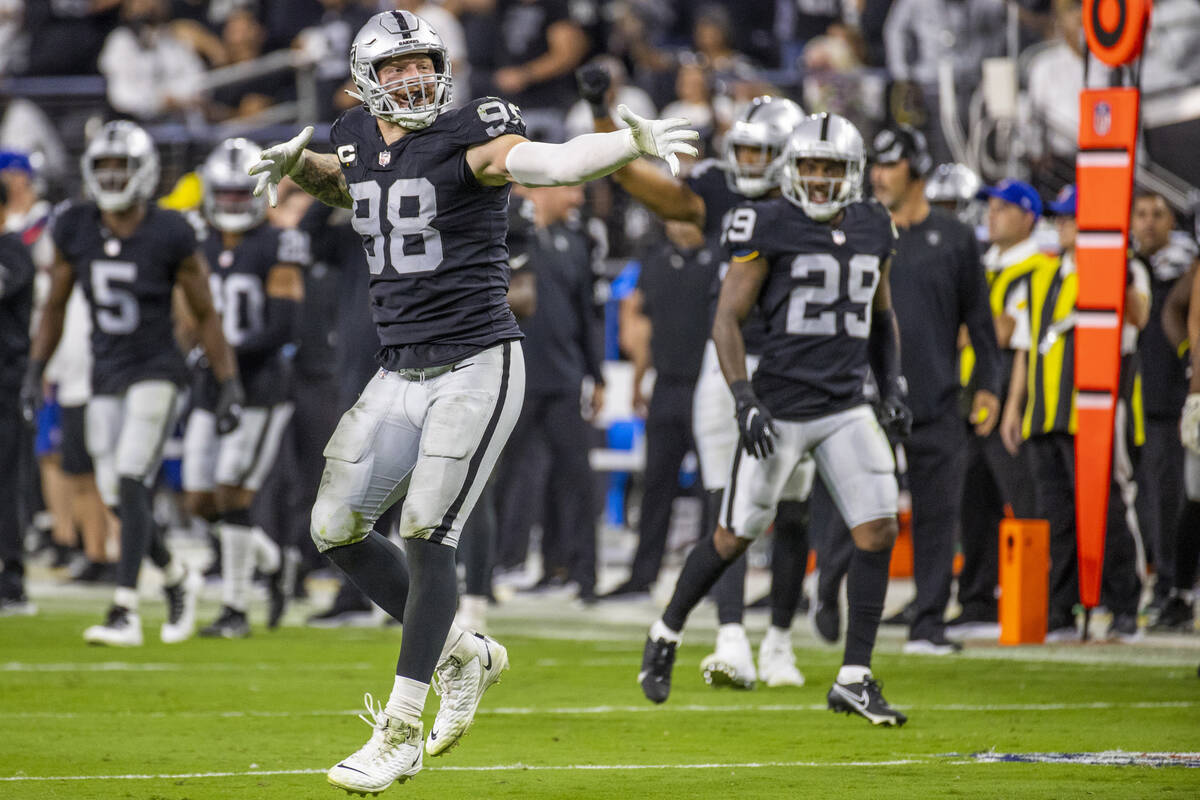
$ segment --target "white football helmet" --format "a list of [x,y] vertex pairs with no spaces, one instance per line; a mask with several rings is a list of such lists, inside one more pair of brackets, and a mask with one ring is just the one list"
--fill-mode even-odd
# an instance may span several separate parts
[[223,232],[240,233],[255,227],[265,219],[267,206],[267,195],[256,197],[252,194],[258,180],[248,174],[248,169],[260,160],[261,148],[253,142],[243,138],[230,138],[222,142],[209,156],[201,169],[203,196],[202,206],[204,215],[213,226]]
[[[861,199],[865,161],[864,143],[861,134],[849,120],[837,114],[819,113],[808,117],[799,123],[787,142],[784,154],[781,187],[782,192],[789,201],[798,206],[811,218],[818,221],[827,221],[848,205]],[[806,159],[818,159],[844,162],[846,168],[842,177],[819,177],[802,173],[798,162]],[[824,200],[813,200],[813,189],[822,184],[827,186]]]
[[933,203],[954,203],[961,209],[962,205],[974,201],[982,185],[979,176],[964,163],[945,163],[937,166],[933,174],[928,178],[925,190],[926,199]]
[[[452,94],[451,65],[446,49],[439,35],[424,19],[408,11],[390,11],[376,14],[358,32],[350,48],[350,64],[351,76],[358,90],[350,94],[361,100],[372,115],[412,130],[427,128],[442,110],[450,105]],[[380,84],[377,67],[384,59],[409,53],[425,53],[433,60],[434,74],[411,77]],[[408,106],[402,106],[395,98],[396,93],[409,95]]]
[[[127,120],[107,122],[89,141],[81,158],[81,171],[84,185],[88,194],[102,211],[121,211],[152,198],[157,190],[160,172],[159,157],[153,141],[141,127]],[[98,161],[117,158],[125,163],[121,166],[99,166]]]
[[[783,163],[783,151],[788,138],[797,124],[806,117],[799,105],[789,99],[764,95],[755,98],[726,133],[723,144],[723,156],[730,188],[747,197],[759,197],[778,187]],[[739,162],[737,156],[738,147],[759,149],[762,158],[756,163],[744,164]]]

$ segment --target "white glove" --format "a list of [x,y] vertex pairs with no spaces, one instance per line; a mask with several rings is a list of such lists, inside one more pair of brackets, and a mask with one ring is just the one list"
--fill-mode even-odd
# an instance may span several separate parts
[[685,142],[699,140],[699,132],[684,127],[691,124],[687,118],[673,118],[661,120],[645,119],[635,114],[623,104],[617,107],[618,115],[628,126],[632,134],[634,146],[640,153],[661,158],[666,161],[673,177],[679,174],[678,154],[682,153],[698,157],[698,149]]
[[284,176],[289,175],[298,162],[301,155],[314,133],[314,128],[310,124],[289,141],[273,146],[262,151],[260,161],[247,170],[250,175],[258,175],[258,182],[253,191],[255,197],[261,196],[265,189],[269,202],[272,207],[277,206],[277,186]]
[[1192,393],[1187,396],[1183,410],[1180,425],[1181,440],[1183,445],[1193,453],[1200,455],[1200,393]]

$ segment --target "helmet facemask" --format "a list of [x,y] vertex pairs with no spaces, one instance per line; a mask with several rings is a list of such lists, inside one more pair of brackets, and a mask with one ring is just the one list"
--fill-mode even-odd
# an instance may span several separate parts
[[[357,57],[356,48],[352,48],[351,55],[352,76],[359,91],[352,94],[362,100],[371,115],[412,130],[418,130],[429,126],[450,102],[452,94],[452,82],[449,64],[444,49],[412,50],[399,48],[372,61],[364,61]],[[428,55],[433,63],[433,71],[381,83],[378,70],[389,58],[410,53]]]
[[[744,196],[752,198],[760,197],[779,186],[782,163],[782,147],[773,143],[732,141],[728,144],[726,153],[727,171],[733,189]],[[739,151],[744,152],[748,150],[754,151],[757,158],[746,160],[739,158]]]
[[[788,159],[784,166],[783,192],[787,199],[801,207],[810,218],[822,222],[830,219],[846,206],[861,198],[862,164],[849,159],[832,156],[810,156],[800,155]],[[836,175],[837,169],[827,170],[834,175],[818,176],[810,174],[807,161],[819,160],[843,165],[842,175]]]
[[225,140],[209,157],[202,168],[203,190],[203,212],[208,221],[221,232],[242,233],[260,224],[266,218],[267,196],[254,197],[253,191],[257,181],[246,171],[259,160],[261,151],[257,145],[245,139]]
[[154,145],[144,130],[130,122],[120,121],[106,124],[90,141],[81,160],[81,173],[86,190],[102,211],[117,212],[126,210],[153,197],[159,180],[159,160]]

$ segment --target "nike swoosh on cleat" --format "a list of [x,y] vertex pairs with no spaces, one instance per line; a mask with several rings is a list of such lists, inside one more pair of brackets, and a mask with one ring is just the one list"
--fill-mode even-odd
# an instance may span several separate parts
[[492,663],[492,658],[490,654],[490,649],[487,645],[486,640],[484,640],[483,643],[487,657],[487,662],[483,666],[483,670],[490,670]]
[[429,737],[431,742],[433,742],[437,740],[437,735],[435,731],[431,731]]
[[360,774],[367,775],[364,771],[348,766],[343,763],[339,763],[336,767],[345,769],[356,772]]
[[869,702],[869,697],[865,689],[860,697],[849,692],[838,683],[834,687],[842,697],[860,709],[865,709]]

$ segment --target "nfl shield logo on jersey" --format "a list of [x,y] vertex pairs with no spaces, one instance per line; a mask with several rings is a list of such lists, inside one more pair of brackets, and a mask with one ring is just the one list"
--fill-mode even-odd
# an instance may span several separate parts
[[378,160],[379,166],[384,167],[389,166],[391,159],[391,155],[392,155],[390,151],[383,151],[378,154]]
[[832,238],[835,243],[839,246],[845,244],[846,240],[846,235],[842,230],[838,229],[834,229],[832,232]]

